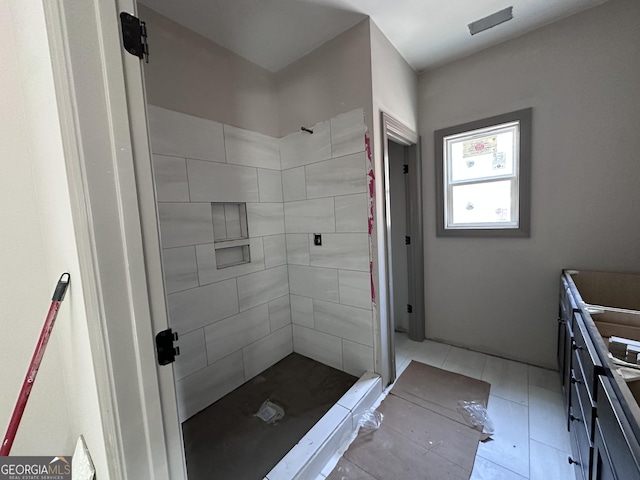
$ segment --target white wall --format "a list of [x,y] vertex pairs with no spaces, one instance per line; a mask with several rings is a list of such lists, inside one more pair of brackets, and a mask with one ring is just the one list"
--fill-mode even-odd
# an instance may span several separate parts
[[[640,189],[639,137],[637,129],[640,124],[640,30],[636,27],[640,14],[640,4],[633,0],[614,0],[531,33],[421,75],[419,101],[424,170],[426,337],[548,367],[555,367],[558,276],[563,267],[631,271],[640,271],[638,248],[640,241]],[[433,130],[527,107],[533,107],[531,238],[503,239],[435,238]]]
[[353,110],[364,108],[367,127],[371,132],[371,55],[369,33],[369,20],[367,19],[319,47],[307,55],[277,73],[277,88],[279,119],[281,136],[300,130],[301,125],[307,127]]
[[139,3],[139,15],[147,24],[150,47],[150,62],[144,65],[148,103],[176,111],[275,136],[279,136],[275,75],[209,40],[159,14]]
[[80,434],[85,436],[100,478],[109,478],[100,413],[87,328],[87,320],[70,207],[70,202],[43,10],[41,2],[10,2],[10,6],[0,10],[0,60],[0,103],[4,106],[0,112],[0,143],[5,151],[2,157],[3,184],[0,190],[0,224],[3,230],[0,254],[3,273],[0,277],[2,330],[8,340],[3,343],[3,387],[0,392],[0,427],[4,433],[43,323],[57,279],[65,271],[71,272],[71,285],[63,304],[12,450],[13,455],[71,455]]
[[[418,89],[418,77],[416,73],[380,30],[374,22],[370,20],[371,64],[371,74],[375,127],[374,131],[377,138],[381,138],[379,132],[380,112],[384,112],[389,114],[412,130],[417,131],[418,119],[417,93]],[[381,145],[376,144],[374,149],[376,153],[381,149]]]

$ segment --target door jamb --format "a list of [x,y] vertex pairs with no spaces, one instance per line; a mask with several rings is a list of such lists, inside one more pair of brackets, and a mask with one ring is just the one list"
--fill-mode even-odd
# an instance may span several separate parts
[[[411,173],[409,185],[411,229],[410,233],[412,245],[411,254],[408,260],[412,265],[410,283],[410,300],[413,296],[413,321],[410,321],[410,330],[414,330],[415,338],[424,339],[424,303],[422,293],[424,289],[423,243],[422,224],[422,196],[421,189],[422,179],[420,153],[420,139],[417,133],[387,113],[381,111],[381,136],[384,174],[383,178],[384,190],[384,231],[385,269],[387,273],[387,280],[382,288],[386,289],[386,298],[391,299],[393,295],[392,266],[392,254],[390,204],[390,173],[388,141],[391,140],[408,148],[407,162]],[[391,301],[387,301],[383,308],[386,319],[386,325],[388,366],[390,375],[389,382],[393,382],[396,377],[394,330],[392,320]]]

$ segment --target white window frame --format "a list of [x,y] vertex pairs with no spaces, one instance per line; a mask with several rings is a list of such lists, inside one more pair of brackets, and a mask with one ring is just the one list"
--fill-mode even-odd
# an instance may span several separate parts
[[[531,110],[530,108],[435,131],[436,159],[437,221],[437,236],[511,236],[525,237],[530,235],[530,162],[531,140]],[[514,131],[513,160],[513,169],[511,173],[493,175],[479,178],[452,180],[452,145],[461,141],[466,141],[506,132]],[[453,223],[453,190],[455,186],[486,184],[506,181],[510,181],[511,193],[511,208],[509,221],[499,222]]]

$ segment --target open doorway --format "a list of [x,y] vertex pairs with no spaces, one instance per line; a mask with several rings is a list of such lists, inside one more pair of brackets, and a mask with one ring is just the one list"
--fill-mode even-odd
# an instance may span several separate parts
[[424,280],[421,183],[422,179],[419,144],[419,138],[417,134],[389,115],[382,113],[382,134],[384,153],[385,190],[386,254],[388,276],[387,289],[388,297],[387,313],[390,350],[389,355],[393,382],[396,374],[394,337],[397,333],[407,335],[410,340],[421,341],[425,338],[424,311]]

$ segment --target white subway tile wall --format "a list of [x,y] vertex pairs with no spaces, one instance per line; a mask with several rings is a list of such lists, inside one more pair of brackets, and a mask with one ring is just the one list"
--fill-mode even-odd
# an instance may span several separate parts
[[238,277],[237,281],[240,312],[261,304],[266,303],[289,293],[287,266],[280,266],[275,268],[269,269]]
[[247,203],[247,218],[250,237],[284,234],[285,230],[283,204],[281,203]]
[[153,165],[156,189],[157,199],[162,202],[190,202],[189,188],[187,178],[186,160],[183,158],[161,155],[153,155]]
[[187,159],[187,167],[190,193],[192,202],[259,202],[258,178],[257,169],[249,167]]
[[[330,128],[330,121],[324,121],[309,128],[314,132],[310,133],[302,131],[294,132],[282,138],[280,145],[281,164],[282,170],[309,164],[330,159],[332,150]],[[364,116],[362,122],[364,125]]]
[[364,152],[354,154],[312,164],[305,167],[306,190],[308,199],[319,198],[360,193],[365,193],[367,188],[366,175],[366,157]]
[[339,302],[338,275],[337,269],[300,266],[296,265],[289,265],[290,292],[293,294],[335,302]]
[[[285,225],[289,274],[294,351],[358,376],[374,368],[373,337],[373,322],[369,273],[370,257],[367,229],[367,161],[365,151],[365,133],[364,110],[357,109],[311,127],[314,133],[295,132],[282,138],[281,149]],[[316,245],[314,241],[315,234],[321,235],[322,245]]]
[[363,150],[363,140],[365,133],[364,112],[360,109],[354,110],[330,119],[332,154],[334,158],[364,151]]
[[198,412],[206,408],[217,400],[238,387],[245,382],[245,374],[243,366],[243,351],[238,351],[213,364],[207,366],[181,379],[176,382],[176,393],[180,420],[184,421]]
[[290,201],[303,200],[307,199],[306,193],[305,176],[305,171],[304,167],[298,167],[282,171],[282,178],[284,201]]
[[153,154],[163,155],[219,162],[226,162],[223,132],[223,124],[150,105],[148,107],[149,127]]
[[203,327],[179,336],[181,349],[180,362],[175,363],[174,373],[177,381],[197,371],[206,367],[208,364],[205,345],[205,336]]
[[310,328],[314,328],[313,302],[312,298],[290,294],[292,321],[293,323]]
[[294,324],[293,327],[294,351],[308,357],[335,368],[342,370],[343,366],[342,357],[342,339],[336,336],[327,334],[313,329]]
[[242,349],[244,363],[245,381],[248,381],[268,368],[293,352],[293,346],[291,325],[287,325]]
[[[367,225],[367,194],[364,110],[355,110],[310,127],[315,133],[295,132],[280,139],[153,106],[149,106],[150,127],[170,321],[170,326],[180,334],[181,353],[175,366],[180,417],[182,422],[294,351],[357,376],[374,367]],[[246,203],[251,262],[218,269],[213,241],[227,237],[228,213],[211,203]],[[314,245],[314,234],[322,235],[322,246]]]
[[238,287],[235,278],[168,295],[169,314],[171,327],[180,334],[186,333],[232,315],[239,313]]
[[362,345],[362,344],[343,339],[343,353],[344,371],[353,375],[358,375],[358,372],[367,371],[374,372],[374,364],[373,347]]
[[165,285],[167,294],[174,293],[179,291],[191,289],[199,286],[198,277],[198,271],[196,259],[196,247],[192,246],[183,247],[169,248],[163,250],[163,261],[165,280]]
[[362,345],[373,346],[373,329],[371,323],[371,314],[370,310],[338,304],[317,299],[313,299],[315,329],[333,335],[356,342]]
[[265,264],[266,268],[270,268],[282,265],[286,265],[287,261],[287,254],[285,237],[284,233],[283,235],[265,236],[263,240],[264,244],[264,248]]
[[160,203],[158,206],[158,211],[160,223],[160,231],[163,248],[202,244],[203,243],[213,242],[213,230],[211,209],[211,205],[207,203]]
[[[312,234],[310,237],[310,265],[313,266],[333,268],[341,268],[346,270],[369,271],[368,235],[361,233],[344,233],[336,234],[328,233],[321,236],[322,245],[318,246],[314,245],[314,239]],[[368,248],[363,248],[364,244]]]
[[335,208],[336,232],[348,232],[352,233],[357,232],[368,233],[367,202],[368,204],[367,194],[355,194],[353,195],[339,196],[335,197]]
[[280,171],[263,169],[257,169],[258,174],[259,196],[260,202],[283,202],[283,193],[282,176]]
[[371,281],[369,272],[363,272],[343,270],[338,270],[339,284],[339,296],[342,304],[368,309],[372,309],[371,288]]
[[268,309],[268,304],[263,304],[254,308],[211,324],[204,328],[205,334],[208,363],[213,363],[268,335],[270,332]]
[[302,233],[335,232],[335,222],[334,199],[333,197],[310,200],[284,202],[285,224],[286,233]]
[[286,242],[287,264],[302,265],[310,266],[309,234],[304,234],[286,234]]
[[290,296],[286,295],[278,299],[269,302],[268,307],[270,327],[271,334],[272,333],[292,323],[291,311]]
[[224,125],[224,137],[227,163],[241,165],[270,169],[280,171],[280,154],[279,139],[256,132],[250,131],[227,125]]
[[235,266],[219,269],[216,267],[216,256],[213,243],[205,244],[196,246],[196,254],[198,273],[200,285],[205,285],[263,270],[265,268],[263,244],[263,237],[258,237],[249,239],[249,245],[252,262]]

